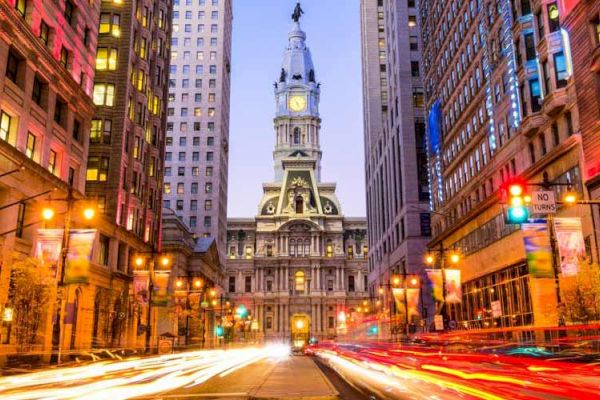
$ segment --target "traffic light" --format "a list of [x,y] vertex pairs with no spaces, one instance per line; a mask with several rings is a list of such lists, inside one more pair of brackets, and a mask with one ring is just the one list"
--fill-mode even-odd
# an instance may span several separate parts
[[378,333],[378,326],[376,325],[372,325],[369,329],[369,333],[372,335],[377,335]]
[[508,186],[508,210],[506,216],[507,223],[512,224],[521,224],[527,222],[529,214],[525,199],[525,185],[520,183],[513,183]]
[[216,336],[219,337],[223,337],[224,333],[224,329],[223,326],[217,326],[215,330]]

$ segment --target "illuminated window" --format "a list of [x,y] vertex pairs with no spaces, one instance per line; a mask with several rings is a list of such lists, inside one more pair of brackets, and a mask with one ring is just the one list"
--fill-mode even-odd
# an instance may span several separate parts
[[178,183],[177,186],[177,194],[184,194],[185,190],[184,189],[184,183]]
[[42,20],[40,23],[40,30],[39,37],[44,43],[44,44],[48,45],[49,37],[49,26]]
[[298,292],[304,292],[305,288],[305,273],[302,271],[297,271],[295,274],[295,290]]
[[26,156],[31,159],[34,159],[35,154],[36,142],[36,136],[30,132],[28,132],[26,147],[25,152]]
[[252,259],[253,255],[253,248],[250,246],[246,246],[245,251],[245,258],[248,259]]
[[417,23],[416,16],[409,16],[408,19],[408,26],[411,27],[416,27],[417,25]]
[[15,6],[16,11],[24,18],[26,14],[27,2],[27,0],[17,0]]
[[326,253],[327,257],[332,257],[333,255],[333,244],[330,242],[328,242],[326,248]]
[[94,84],[93,99],[95,105],[104,106],[114,106],[114,94],[115,88],[113,84]]
[[60,58],[59,60],[62,66],[66,68],[67,68],[68,64],[68,59],[69,55],[68,50],[64,47],[62,47],[60,51]]
[[171,192],[171,184],[169,182],[165,182],[167,183],[164,183],[164,193],[166,194],[170,194]]
[[5,141],[9,141],[10,130],[11,126],[11,118],[9,115],[2,111],[1,113],[0,111],[0,139],[1,139]]
[[59,169],[60,168],[57,168],[57,152],[51,149],[49,154],[48,167],[48,171],[54,175],[58,175]]
[[99,47],[97,51],[96,62],[96,70],[100,71],[109,70],[113,71],[117,69],[117,65],[118,49],[111,49],[107,48]]
[[204,210],[208,211],[212,210],[212,200],[205,200]]
[[107,180],[108,173],[109,161],[108,157],[100,157],[92,156],[88,158],[88,163],[86,177],[86,181],[101,181],[103,182]]
[[142,37],[141,42],[140,50],[139,54],[140,58],[145,59],[146,59],[147,51],[147,39]]

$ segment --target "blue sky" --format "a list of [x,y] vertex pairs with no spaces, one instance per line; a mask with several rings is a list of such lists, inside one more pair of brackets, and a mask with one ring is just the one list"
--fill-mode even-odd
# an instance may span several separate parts
[[[287,35],[291,27],[291,16],[296,0],[234,0],[231,108],[228,217],[255,217],[262,192],[262,183],[273,181],[273,165],[272,152],[274,144],[273,121],[275,109],[272,83],[279,77],[283,52],[287,44]],[[321,106],[320,110],[322,121],[321,143],[323,152],[322,181],[338,183],[337,193],[345,216],[365,216],[364,172],[362,99],[359,0],[303,0],[302,4],[305,14],[302,20],[302,28],[307,34],[307,42],[312,52],[318,80],[322,82]]]

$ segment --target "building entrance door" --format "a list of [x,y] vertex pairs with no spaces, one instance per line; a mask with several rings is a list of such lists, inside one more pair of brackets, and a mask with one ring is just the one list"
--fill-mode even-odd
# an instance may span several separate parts
[[292,352],[302,352],[304,348],[308,343],[310,338],[310,319],[308,315],[304,314],[295,314],[291,319],[291,332]]

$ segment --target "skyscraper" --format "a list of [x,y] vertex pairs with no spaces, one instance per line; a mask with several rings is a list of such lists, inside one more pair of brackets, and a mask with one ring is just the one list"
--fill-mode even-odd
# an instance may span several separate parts
[[[367,279],[366,256],[368,251],[365,218],[348,218],[343,216],[342,209],[335,192],[336,184],[322,182],[320,174],[321,156],[321,116],[319,110],[321,89],[316,68],[299,22],[302,13],[299,6],[294,14],[295,21],[288,37],[288,45],[283,57],[282,67],[275,86],[276,110],[275,119],[274,180],[263,185],[264,193],[259,205],[259,215],[251,219],[230,219],[228,223],[227,262],[225,288],[228,292],[228,298],[245,318],[247,313],[253,321],[251,330],[263,338],[270,339],[301,341],[311,338],[330,338],[343,333],[345,326],[345,316],[356,317],[366,296]],[[234,330],[245,332],[243,320],[241,326],[237,321]]]
[[[101,8],[93,98],[98,110],[92,122],[86,186],[87,194],[98,199],[99,206],[110,220],[135,236],[138,242],[133,251],[143,249],[145,244],[156,249],[159,242],[164,142],[166,123],[165,102],[169,61],[170,5],[168,0],[152,1],[145,0],[125,1],[102,1]],[[125,260],[130,250],[124,247],[121,251]]]
[[[522,182],[525,191],[535,199],[534,191],[551,191],[558,202],[566,191],[574,192],[582,199],[585,195],[582,184],[579,115],[568,33],[561,28],[562,18],[558,2],[498,0],[493,6],[482,1],[448,2],[425,0],[420,2],[420,18],[423,29],[423,53],[428,121],[428,137],[432,194],[434,240],[430,243],[431,249],[454,249],[463,257],[458,265],[462,278],[462,295],[446,308],[449,319],[466,328],[486,328],[530,325],[549,326],[558,324],[560,315],[557,309],[560,302],[559,275],[569,276],[554,248],[552,220],[567,217],[572,225],[581,221],[582,240],[589,253],[594,239],[588,206],[558,207],[555,215],[530,209],[531,222],[538,222],[534,226],[515,223],[506,217],[508,190],[512,182]],[[441,266],[445,254],[436,252],[436,265]],[[538,253],[547,257],[539,264],[531,261],[540,259]],[[537,235],[533,246],[532,235]]]
[[169,94],[164,193],[165,197],[164,206],[174,210],[198,237],[215,239],[222,256],[225,250],[228,171],[231,49],[232,31],[232,0],[182,0],[175,1],[173,15],[173,36],[171,40],[171,66],[169,78]]
[[[423,257],[430,234],[429,193],[427,170],[423,92],[420,59],[420,32],[415,1],[391,0],[361,0],[361,7],[365,153],[368,223],[370,245],[369,260],[369,289],[372,297],[389,285],[393,275],[423,274]],[[390,296],[389,291],[385,290],[386,296]]]

